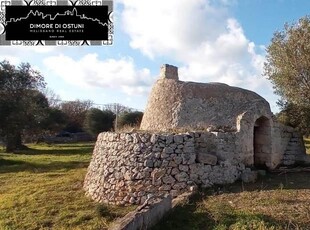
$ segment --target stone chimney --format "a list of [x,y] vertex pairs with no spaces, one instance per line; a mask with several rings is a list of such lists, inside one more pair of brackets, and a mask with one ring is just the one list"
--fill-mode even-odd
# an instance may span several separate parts
[[160,71],[160,78],[163,79],[168,79],[179,80],[178,75],[178,67],[172,65],[166,64],[165,64],[161,66]]

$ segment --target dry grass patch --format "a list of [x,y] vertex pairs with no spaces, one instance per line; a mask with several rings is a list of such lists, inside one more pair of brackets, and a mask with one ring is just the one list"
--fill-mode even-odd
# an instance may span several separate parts
[[157,226],[153,229],[229,229],[249,229],[247,230],[257,229],[261,230],[266,229],[274,230],[279,229],[309,229],[310,223],[310,186],[309,173],[289,173],[284,175],[271,174],[252,184],[245,184],[239,182],[232,185],[220,186],[201,191],[189,202],[181,204],[174,210]]
[[135,207],[124,208],[122,207],[101,205],[94,202],[85,196],[82,186],[85,175],[91,156],[94,143],[85,143],[83,144],[43,145],[31,145],[31,149],[15,154],[7,154],[0,151],[0,229],[28,229],[107,229],[109,225],[115,218],[123,216]]

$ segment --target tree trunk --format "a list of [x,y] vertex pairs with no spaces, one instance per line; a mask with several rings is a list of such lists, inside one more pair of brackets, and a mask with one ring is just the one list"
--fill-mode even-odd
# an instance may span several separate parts
[[8,153],[12,152],[16,149],[14,144],[11,140],[11,138],[8,138],[6,144],[6,148],[5,152]]
[[7,137],[6,148],[6,153],[13,152],[18,149],[22,149],[23,147],[22,143],[21,134],[20,132],[17,133],[8,135]]

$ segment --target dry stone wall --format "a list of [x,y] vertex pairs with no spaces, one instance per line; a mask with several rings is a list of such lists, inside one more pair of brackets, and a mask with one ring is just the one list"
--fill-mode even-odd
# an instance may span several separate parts
[[302,136],[297,132],[293,132],[291,137],[286,147],[283,157],[283,165],[292,165],[301,163],[301,164],[310,162],[309,161],[309,155],[303,153],[307,152],[306,151]]
[[[293,136],[294,130],[292,127],[285,126],[277,122],[274,122],[273,129],[273,143],[274,153],[272,157],[275,162],[280,162],[284,165],[293,164],[295,164],[295,162],[289,161],[284,157],[288,144]],[[298,154],[298,152],[294,152],[294,156]]]
[[306,154],[306,151],[302,135],[293,128],[288,126],[283,125],[277,122],[274,122],[273,129],[273,161],[279,162],[283,165],[288,166],[298,164],[308,164],[310,161],[310,156]]
[[235,148],[235,135],[231,133],[192,132],[180,134],[124,133],[116,133],[106,132],[100,134],[97,141],[84,183],[84,188],[87,194],[98,202],[114,204],[142,204],[150,195],[161,196],[169,193],[174,197],[182,193],[193,189],[198,185],[208,187],[214,184],[221,184],[232,183],[238,179],[241,178],[242,174],[252,172],[241,163]]

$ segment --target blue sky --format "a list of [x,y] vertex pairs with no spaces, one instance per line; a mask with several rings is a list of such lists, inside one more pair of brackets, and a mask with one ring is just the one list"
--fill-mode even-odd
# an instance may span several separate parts
[[273,93],[272,86],[268,80],[261,76],[265,59],[265,48],[269,44],[273,34],[277,30],[282,30],[285,22],[291,23],[308,14],[310,9],[310,0],[304,0],[155,0],[116,0],[114,4],[114,14],[115,36],[113,46],[81,47],[0,47],[0,60],[7,59],[13,63],[28,62],[42,73],[49,87],[64,100],[89,99],[98,104],[119,103],[141,110],[145,107],[148,94],[159,73],[160,66],[165,63],[179,66],[179,76],[181,80],[203,82],[221,82],[255,91],[268,100],[274,112],[278,111],[276,104],[277,97]]

